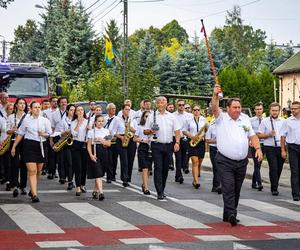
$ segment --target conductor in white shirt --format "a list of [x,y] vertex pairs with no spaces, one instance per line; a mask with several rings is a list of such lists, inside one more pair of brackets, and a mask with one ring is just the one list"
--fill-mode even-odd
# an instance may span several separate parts
[[246,169],[248,162],[247,156],[249,144],[249,138],[256,151],[255,156],[261,161],[263,156],[260,146],[259,140],[252,128],[249,117],[245,116],[241,114],[241,104],[240,99],[236,98],[230,99],[227,104],[227,113],[224,113],[219,107],[219,98],[218,94],[221,93],[221,89],[219,85],[215,84],[212,100],[212,111],[216,119],[215,121],[216,125],[217,137],[216,139],[218,152],[215,158],[220,172],[224,204],[223,219],[224,222],[228,222],[233,226],[237,225],[238,221],[236,217],[241,188],[246,174]]

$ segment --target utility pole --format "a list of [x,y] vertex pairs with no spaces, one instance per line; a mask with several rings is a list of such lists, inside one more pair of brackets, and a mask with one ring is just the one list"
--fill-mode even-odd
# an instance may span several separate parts
[[3,38],[2,45],[2,55],[1,62],[4,62],[5,61],[6,53],[6,44],[5,37],[1,35],[0,36],[1,37]]
[[123,87],[124,95],[125,99],[128,98],[128,77],[127,73],[128,67],[128,0],[123,0],[124,4],[123,17],[123,36],[124,34],[123,43]]

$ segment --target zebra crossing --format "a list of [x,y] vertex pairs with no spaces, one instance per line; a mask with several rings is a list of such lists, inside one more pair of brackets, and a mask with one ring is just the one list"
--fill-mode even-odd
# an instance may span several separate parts
[[[0,245],[0,249],[38,248],[73,247],[118,244],[152,244],[170,242],[232,241],[251,239],[300,239],[300,209],[300,203],[296,203],[289,200],[279,199],[275,201],[276,205],[270,202],[248,199],[241,199],[240,204],[245,207],[259,211],[268,218],[272,215],[280,216],[282,221],[270,221],[256,218],[248,214],[248,210],[240,210],[238,216],[240,222],[237,227],[232,227],[227,223],[222,223],[222,207],[210,202],[199,199],[180,199],[171,198],[166,202],[162,202],[150,200],[128,200],[116,201],[106,207],[103,202],[84,201],[80,202],[59,202],[55,204],[57,211],[63,212],[64,216],[72,218],[72,222],[77,219],[86,223],[82,226],[68,226],[58,220],[53,221],[53,214],[43,207],[32,204],[0,204],[0,215],[8,217],[15,226],[14,230],[0,230]],[[8,232],[17,232],[19,241],[7,239]],[[206,223],[201,221],[201,215],[213,218],[214,223]],[[183,206],[187,212],[183,214],[178,212],[175,205]],[[144,217],[150,219],[151,224],[137,223],[139,221],[145,221]],[[123,213],[114,211],[117,206],[122,208]],[[293,204],[292,209],[284,206]],[[131,215],[123,218],[123,214]],[[195,214],[200,216],[195,218]]]

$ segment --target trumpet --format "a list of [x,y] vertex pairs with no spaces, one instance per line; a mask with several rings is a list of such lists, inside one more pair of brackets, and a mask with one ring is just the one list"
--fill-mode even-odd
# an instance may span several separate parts
[[58,152],[62,150],[66,145],[71,146],[73,144],[73,140],[72,135],[69,131],[68,134],[65,136],[60,138],[58,142],[56,142],[53,146],[53,150],[56,152]]

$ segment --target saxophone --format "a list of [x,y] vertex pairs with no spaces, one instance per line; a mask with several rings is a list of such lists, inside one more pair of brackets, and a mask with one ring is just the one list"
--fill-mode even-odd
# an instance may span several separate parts
[[62,150],[66,145],[71,146],[73,144],[73,140],[71,132],[70,132],[65,136],[60,138],[58,142],[56,142],[53,146],[53,150],[56,152],[58,152]]
[[0,146],[0,156],[4,155],[8,150],[9,150],[11,141],[13,134],[7,134],[7,137],[6,138]]
[[[189,144],[191,147],[195,147],[203,140],[205,136],[205,132],[206,132],[208,128],[208,124],[206,122],[203,127],[195,134],[196,140],[190,140]],[[202,134],[204,130],[204,134],[202,136]]]
[[129,142],[132,137],[133,139],[134,134],[130,131],[131,126],[130,125],[131,121],[129,120],[127,124],[126,123],[125,128],[124,139],[122,143],[122,147],[128,147]]

